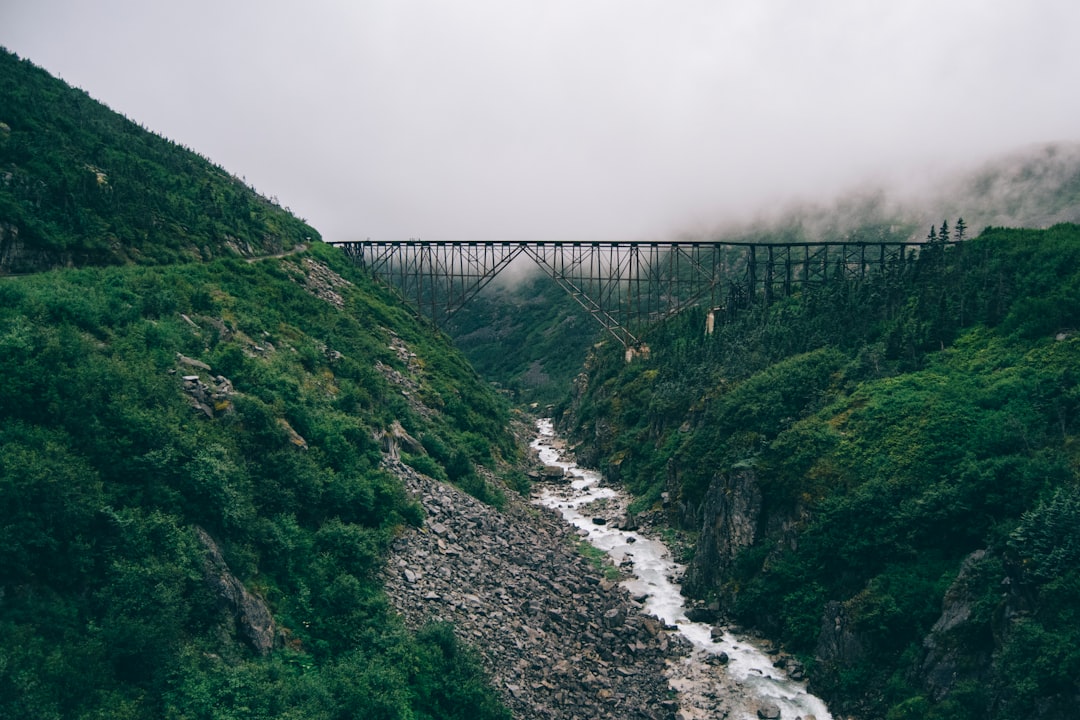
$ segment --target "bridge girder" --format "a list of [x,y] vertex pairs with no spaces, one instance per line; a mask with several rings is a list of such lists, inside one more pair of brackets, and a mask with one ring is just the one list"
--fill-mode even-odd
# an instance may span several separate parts
[[902,268],[903,260],[922,245],[917,242],[838,242],[761,244],[678,241],[656,242],[482,241],[365,241],[332,243],[399,295],[405,301],[439,328],[517,258],[527,257],[572,296],[611,335],[627,348],[638,345],[645,327],[688,308],[702,305],[729,315],[752,304],[772,302],[776,297],[790,295],[798,288],[832,282],[856,282]]

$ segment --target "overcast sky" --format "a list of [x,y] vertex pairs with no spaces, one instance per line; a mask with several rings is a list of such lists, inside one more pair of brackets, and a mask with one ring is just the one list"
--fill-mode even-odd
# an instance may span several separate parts
[[889,176],[922,177],[1044,141],[1080,141],[1080,2],[1071,0],[188,0],[0,0],[0,43],[154,131],[195,149],[307,219],[329,239],[659,239],[749,217],[763,207],[793,200],[813,200]]

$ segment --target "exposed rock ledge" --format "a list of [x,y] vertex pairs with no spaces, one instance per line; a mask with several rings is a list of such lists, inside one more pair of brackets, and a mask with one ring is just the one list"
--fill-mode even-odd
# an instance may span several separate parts
[[686,653],[686,643],[676,634],[669,634],[655,618],[642,615],[640,608],[620,586],[603,581],[598,571],[574,549],[577,539],[573,530],[552,513],[510,496],[504,511],[497,511],[454,488],[422,476],[395,460],[385,461],[421,501],[428,516],[424,528],[407,532],[395,541],[385,571],[386,589],[392,603],[414,629],[434,620],[453,622],[460,637],[478,650],[494,683],[518,718],[672,718],[679,707],[670,695],[664,670],[666,658]]
[[205,552],[204,569],[208,585],[214,592],[222,606],[229,610],[241,637],[260,655],[267,655],[274,649],[277,633],[276,622],[263,600],[249,592],[228,567],[216,542],[203,528],[195,526],[195,533]]

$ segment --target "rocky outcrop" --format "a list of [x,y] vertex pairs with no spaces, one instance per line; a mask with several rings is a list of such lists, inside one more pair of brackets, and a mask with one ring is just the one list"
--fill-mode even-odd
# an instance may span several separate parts
[[72,265],[73,259],[70,254],[46,250],[27,242],[21,234],[18,226],[8,222],[0,222],[0,275],[36,272],[47,269]]
[[234,624],[238,635],[255,651],[263,656],[269,654],[274,647],[277,634],[274,618],[263,600],[249,592],[231,571],[225,561],[218,545],[204,529],[196,526],[195,533],[205,551],[204,569],[206,581]]
[[821,629],[814,655],[825,670],[854,666],[866,660],[866,655],[862,641],[842,602],[831,601],[826,604],[822,619]]
[[642,615],[641,608],[620,586],[602,579],[597,569],[575,550],[575,531],[553,514],[511,496],[502,512],[492,509],[455,488],[423,476],[399,462],[387,458],[385,465],[401,478],[421,502],[428,516],[423,529],[407,531],[393,543],[385,574],[385,586],[393,604],[412,628],[439,621],[451,621],[460,637],[479,651],[496,687],[517,718],[671,718],[679,707],[670,697],[665,672],[665,658],[685,651],[685,640],[667,631],[657,619]]
[[288,440],[290,446],[300,450],[308,451],[308,446],[307,442],[291,425],[285,418],[278,418],[277,423],[283,430]]
[[390,383],[398,388],[412,410],[420,416],[426,419],[432,417],[435,411],[423,402],[421,388],[422,364],[417,356],[397,334],[387,328],[381,328],[391,338],[389,347],[395,354],[404,368],[400,370],[378,360],[374,364],[375,369]]
[[538,471],[533,473],[534,479],[549,481],[563,481],[567,479],[565,471],[562,467],[555,465],[545,465]]
[[[988,652],[972,654],[973,644],[969,639],[959,644],[953,639],[960,630],[970,623],[975,597],[973,593],[971,579],[976,566],[987,556],[986,550],[978,550],[968,556],[963,562],[957,577],[944,596],[942,613],[922,643],[926,654],[920,669],[924,684],[930,696],[935,700],[943,698],[962,680],[977,680],[989,673],[991,659]],[[992,647],[992,638],[987,638],[986,647]]]
[[[233,411],[232,398],[236,392],[230,380],[222,375],[218,375],[212,378],[208,382],[203,380],[199,374],[182,374],[180,378],[182,383],[182,387],[193,410],[204,415],[209,418],[214,418],[216,414],[228,413]],[[210,366],[200,361],[178,354],[178,364],[206,372],[210,372]]]
[[762,498],[755,473],[751,468],[733,470],[714,479],[706,495],[702,508],[702,529],[694,559],[687,571],[685,587],[690,594],[700,594],[713,587],[726,574],[739,551],[753,544],[757,538],[762,504]]
[[324,264],[311,258],[303,258],[302,265],[290,264],[282,265],[287,270],[292,270],[292,275],[310,293],[316,297],[340,309],[344,307],[344,299],[338,291],[343,288],[351,286],[351,282],[347,280]]
[[758,708],[756,714],[759,719],[764,720],[779,720],[781,717],[781,711],[779,706],[773,702],[764,702]]
[[421,442],[408,433],[398,420],[394,420],[389,428],[378,435],[376,439],[380,444],[382,450],[390,459],[395,460],[399,458],[399,447],[412,454],[427,454]]

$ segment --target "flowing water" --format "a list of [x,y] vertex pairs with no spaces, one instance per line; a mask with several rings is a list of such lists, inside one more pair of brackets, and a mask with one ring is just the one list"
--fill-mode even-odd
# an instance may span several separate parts
[[[626,496],[614,488],[600,486],[600,474],[564,460],[555,446],[556,438],[551,420],[542,419],[537,422],[538,436],[531,444],[545,464],[562,467],[572,482],[559,486],[544,486],[536,500],[538,504],[558,510],[566,521],[581,529],[583,536],[592,544],[607,553],[615,565],[632,572],[633,577],[622,583],[633,597],[644,598],[645,612],[678,629],[693,645],[695,652],[681,664],[670,668],[669,678],[672,688],[680,692],[684,717],[705,717],[709,715],[706,698],[716,701],[734,716],[754,720],[757,709],[767,703],[776,704],[785,720],[803,719],[832,720],[822,700],[806,692],[805,684],[789,679],[783,671],[773,667],[773,659],[749,641],[726,632],[714,639],[713,628],[708,624],[689,621],[685,614],[684,600],[677,580],[685,569],[674,561],[667,547],[656,539],[592,522],[597,504],[626,504]],[[719,669],[708,661],[709,655],[728,655],[727,665]]]

